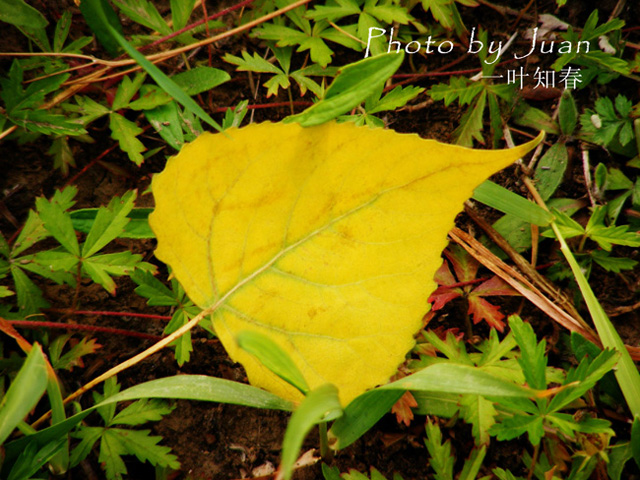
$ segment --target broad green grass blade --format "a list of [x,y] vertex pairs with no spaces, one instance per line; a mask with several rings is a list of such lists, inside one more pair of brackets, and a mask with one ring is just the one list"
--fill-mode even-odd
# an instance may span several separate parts
[[36,405],[47,388],[47,371],[44,357],[40,345],[34,345],[0,404],[0,444],[1,446],[11,433]]
[[488,180],[477,187],[474,192],[473,197],[476,200],[503,212],[512,214],[527,222],[540,226],[548,226],[553,217],[550,213],[545,210],[534,203]]
[[345,409],[345,414],[334,423],[329,433],[331,447],[336,450],[344,448],[355,441],[376,423],[407,390],[456,394],[471,394],[495,397],[531,397],[535,395],[535,391],[521,386],[488,373],[474,367],[449,363],[439,363],[427,367],[417,373],[367,392],[354,400]]
[[83,0],[83,2],[91,5],[93,10],[102,21],[107,30],[116,41],[132,59],[136,61],[154,80],[158,85],[178,102],[195,115],[217,130],[222,131],[221,127],[188,95],[172,80],[168,77],[157,67],[128,43],[121,33],[108,22],[103,5],[99,0]]
[[282,446],[281,468],[284,479],[289,480],[293,472],[293,466],[297,458],[304,439],[314,425],[334,419],[342,414],[343,412],[338,396],[338,390],[334,385],[326,384],[309,393],[294,412],[288,424]]
[[555,222],[551,224],[557,239],[560,243],[560,247],[567,260],[591,315],[601,341],[604,347],[618,351],[621,355],[617,366],[614,372],[634,419],[640,418],[640,374],[622,340],[602,307],[598,301],[582,271]]
[[253,355],[266,367],[281,378],[299,390],[301,393],[306,394],[309,392],[309,387],[302,374],[286,352],[281,349],[276,343],[266,336],[257,332],[247,331],[242,331],[237,336],[238,346]]
[[[48,428],[14,441],[5,446],[5,463],[9,464],[33,441],[35,446],[41,447],[67,433],[95,409],[99,407],[127,400],[136,400],[142,398],[164,398],[183,399],[234,404],[259,408],[292,411],[294,407],[292,403],[263,390],[252,386],[218,378],[199,375],[179,375],[155,380],[137,385],[108,398],[100,403]],[[42,382],[42,393],[46,384],[46,372],[43,364],[44,378]],[[27,398],[39,398],[34,395]]]
[[403,54],[385,54],[367,58],[343,67],[327,90],[324,98],[317,103],[301,113],[285,118],[284,123],[298,122],[302,126],[307,127],[321,124],[331,120],[353,109],[363,102],[377,90],[401,66],[404,56]]

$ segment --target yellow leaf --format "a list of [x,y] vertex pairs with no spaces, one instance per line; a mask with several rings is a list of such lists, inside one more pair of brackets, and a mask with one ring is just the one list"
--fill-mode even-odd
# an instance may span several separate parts
[[455,217],[478,184],[494,172],[504,168],[533,148],[541,138],[513,149],[500,151],[473,150],[386,130],[331,123],[315,127],[263,123],[214,135],[205,133],[181,151],[152,182],[156,208],[149,220],[158,240],[157,257],[169,265],[191,299],[202,308],[217,307],[212,315],[214,328],[232,359],[244,365],[251,383],[291,400],[300,401],[301,394],[236,346],[235,335],[242,330],[254,330],[268,336],[291,356],[312,389],[329,382],[337,386],[343,404],[390,378],[414,344],[414,338],[429,307],[427,299],[436,286],[433,279]]

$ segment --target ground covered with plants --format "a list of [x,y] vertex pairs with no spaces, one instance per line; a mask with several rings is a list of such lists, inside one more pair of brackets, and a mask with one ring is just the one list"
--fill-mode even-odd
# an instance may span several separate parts
[[341,479],[640,479],[640,258],[640,3],[629,1],[580,2],[572,0],[257,0],[206,2],[199,0],[7,0],[0,3],[0,331],[0,478],[148,479],[254,478]]

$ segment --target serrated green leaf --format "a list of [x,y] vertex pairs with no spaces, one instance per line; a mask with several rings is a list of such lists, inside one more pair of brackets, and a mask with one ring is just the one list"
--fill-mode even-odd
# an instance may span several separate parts
[[432,87],[428,93],[434,101],[444,100],[445,106],[449,106],[453,101],[458,100],[459,105],[466,105],[471,103],[483,90],[483,85],[478,82],[473,82],[464,77],[452,77],[449,84],[443,83],[438,84]]
[[56,25],[55,34],[54,32],[53,51],[56,52],[61,52],[70,30],[72,17],[70,11],[65,10]]
[[161,282],[150,273],[137,270],[131,276],[132,280],[138,284],[138,287],[134,290],[137,294],[148,299],[147,304],[151,306],[178,306],[179,302],[179,298]]
[[509,325],[519,347],[521,352],[518,362],[521,366],[525,378],[530,387],[541,390],[547,388],[546,374],[547,358],[545,355],[545,349],[546,343],[544,339],[538,342],[535,334],[530,324],[523,322],[518,316],[511,316],[509,319]]
[[489,445],[489,430],[495,423],[495,419],[497,412],[492,402],[481,396],[475,395],[464,395],[460,402],[462,414],[465,421],[472,425],[472,431],[476,445]]
[[88,456],[96,442],[99,440],[105,430],[103,427],[92,427],[84,426],[76,430],[72,435],[73,437],[81,440],[79,444],[72,450],[70,458],[70,464],[72,468],[77,465]]
[[160,421],[164,415],[167,415],[175,409],[175,406],[171,406],[159,399],[141,399],[131,404],[121,411],[111,420],[110,425],[140,425],[152,421]]
[[100,207],[82,248],[82,257],[86,259],[96,253],[113,240],[122,234],[126,225],[129,221],[127,216],[132,210],[137,194],[137,190],[130,190],[121,197],[114,197],[107,207]]
[[89,97],[83,96],[76,96],[77,106],[72,104],[66,103],[64,104],[64,108],[69,111],[75,112],[81,115],[79,119],[85,126],[98,118],[109,113],[110,110],[105,106],[96,102]]
[[398,86],[379,100],[369,109],[367,109],[367,113],[374,114],[383,111],[394,110],[406,105],[408,102],[416,97],[425,90],[424,88],[416,87],[415,86],[403,87]]
[[[121,233],[117,235],[117,238],[134,238],[141,239],[156,238],[151,230],[148,223],[148,216],[154,210],[151,208],[132,208],[130,212],[126,215],[128,222]],[[99,211],[99,208],[88,208],[75,210],[70,212],[73,226],[76,231],[85,233],[89,233],[95,221]]]
[[59,136],[54,139],[50,148],[46,153],[54,157],[54,168],[59,169],[64,176],[67,176],[69,172],[69,167],[75,167],[76,165],[74,157],[68,142],[68,138],[65,136]]
[[427,420],[426,427],[426,435],[425,444],[429,453],[429,463],[431,467],[435,472],[434,479],[439,480],[453,480],[453,469],[455,462],[455,457],[452,453],[451,444],[448,440],[443,444],[441,431],[437,424]]
[[124,76],[117,89],[112,106],[112,110],[115,111],[128,107],[130,101],[137,92],[144,81],[146,76],[143,72],[135,75],[133,79],[128,76]]
[[83,271],[96,283],[101,284],[111,295],[115,294],[115,284],[111,276],[119,276],[131,273],[136,267],[140,267],[143,263],[140,255],[132,253],[128,251],[101,255],[95,255],[87,259],[83,259],[82,266]]
[[543,422],[543,417],[532,415],[525,415],[517,413],[510,417],[506,418],[492,427],[491,434],[496,436],[499,441],[506,440],[510,440],[518,437],[528,432],[529,439],[532,445],[538,445],[541,439],[544,435]]
[[168,35],[172,33],[171,29],[164,20],[154,5],[150,2],[146,0],[113,0],[113,3],[128,17],[135,22],[152,30],[159,32],[163,35]]
[[486,90],[482,90],[472,106],[463,114],[459,125],[454,132],[454,138],[456,138],[456,144],[472,148],[474,139],[483,144],[484,140],[481,133],[483,129],[483,121],[484,111],[486,104],[487,94]]
[[619,273],[625,270],[633,270],[639,262],[631,258],[621,257],[612,257],[608,252],[601,250],[590,251],[591,258],[599,265],[606,270],[615,273]]
[[109,124],[111,131],[111,137],[118,141],[121,149],[128,154],[130,160],[139,166],[143,163],[144,159],[141,153],[146,150],[145,146],[135,137],[143,132],[143,129],[133,122],[132,122],[121,115],[116,113],[112,113],[108,116],[110,120]]
[[47,250],[38,252],[32,256],[26,256],[20,257],[21,267],[24,269],[55,281],[58,284],[66,283],[70,285],[75,285],[74,277],[68,272],[75,272],[75,268],[79,260],[78,257],[69,252],[59,249],[54,250]]
[[348,65],[343,68],[327,90],[323,99],[303,112],[286,118],[285,123],[297,122],[306,127],[324,123],[345,113],[358,105],[375,92],[379,85],[388,79],[399,67],[403,60],[403,55],[389,54],[376,57],[370,57]]
[[36,198],[36,207],[45,228],[67,251],[76,256],[79,256],[80,252],[78,241],[69,214],[64,210],[60,204],[52,200],[51,202],[42,197]]

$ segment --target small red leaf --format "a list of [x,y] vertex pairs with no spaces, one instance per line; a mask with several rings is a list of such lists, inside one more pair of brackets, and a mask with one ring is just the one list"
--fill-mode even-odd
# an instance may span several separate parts
[[500,332],[504,332],[505,323],[501,320],[506,316],[499,311],[499,307],[493,305],[481,297],[476,295],[472,295],[468,298],[469,304],[468,313],[473,316],[474,325],[483,320],[487,322],[491,327],[495,328]]
[[473,290],[472,295],[485,296],[515,296],[520,295],[519,293],[499,277],[494,276],[485,282],[484,282]]

